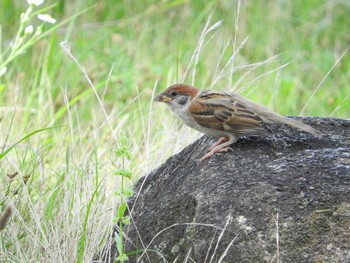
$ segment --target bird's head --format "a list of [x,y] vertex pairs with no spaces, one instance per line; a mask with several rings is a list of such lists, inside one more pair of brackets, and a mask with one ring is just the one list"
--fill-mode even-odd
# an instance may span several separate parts
[[175,113],[179,110],[187,109],[188,106],[191,101],[197,96],[200,91],[196,88],[192,86],[184,84],[176,84],[169,87],[164,91],[157,96],[154,100],[155,101],[159,102],[163,102],[170,106],[170,107]]

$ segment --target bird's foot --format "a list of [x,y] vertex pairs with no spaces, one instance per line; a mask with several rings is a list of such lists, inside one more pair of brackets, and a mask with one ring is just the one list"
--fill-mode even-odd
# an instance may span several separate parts
[[229,141],[229,137],[227,136],[219,138],[219,140],[214,143],[208,150],[209,151],[210,151],[217,146],[227,141]]
[[231,136],[231,135],[229,136],[221,137],[220,139],[209,148],[209,152],[204,155],[200,160],[201,161],[203,161],[207,159],[213,155],[213,154],[218,153],[230,151],[233,151],[231,147],[228,146],[237,141],[237,139],[235,136]]

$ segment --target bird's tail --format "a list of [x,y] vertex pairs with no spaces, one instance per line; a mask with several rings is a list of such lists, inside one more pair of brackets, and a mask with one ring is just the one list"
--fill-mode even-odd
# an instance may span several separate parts
[[320,138],[323,134],[319,131],[308,125],[303,123],[300,121],[285,117],[276,113],[271,110],[260,104],[250,100],[237,94],[233,94],[234,97],[237,101],[246,105],[259,115],[259,116],[263,118],[265,123],[274,124],[285,124],[296,128],[312,134]]
[[271,116],[269,119],[269,120],[274,122],[277,123],[285,124],[296,128],[301,130],[312,134],[318,137],[321,137],[323,134],[321,132],[314,128],[297,120],[286,117],[276,114],[275,116]]

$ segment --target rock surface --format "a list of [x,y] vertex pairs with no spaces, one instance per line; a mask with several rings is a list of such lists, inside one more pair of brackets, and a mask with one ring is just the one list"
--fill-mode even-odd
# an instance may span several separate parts
[[[202,162],[197,161],[206,151],[215,138],[204,136],[178,154],[170,158],[161,167],[139,180],[135,188],[135,195],[130,201],[131,216],[133,220],[125,232],[130,240],[125,246],[126,251],[141,251],[130,257],[128,262],[208,262],[281,262],[285,263],[320,262],[344,263],[350,261],[350,121],[330,118],[302,118],[303,122],[307,123],[325,134],[321,139],[285,126],[271,128],[274,132],[274,136],[266,137],[244,137],[232,146],[233,151],[217,154]],[[115,244],[107,245],[110,258],[115,258],[116,253]],[[105,256],[104,262],[114,262]]]

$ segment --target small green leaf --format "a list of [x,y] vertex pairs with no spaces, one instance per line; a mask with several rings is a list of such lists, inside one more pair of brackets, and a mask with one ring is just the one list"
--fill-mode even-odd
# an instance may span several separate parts
[[124,262],[128,260],[128,258],[126,254],[122,254],[120,255],[116,258],[116,262]]
[[126,216],[122,218],[121,223],[124,225],[129,225],[130,223],[130,217],[128,216]]
[[125,158],[129,160],[131,159],[131,154],[128,148],[124,146],[122,146],[118,148],[115,151],[115,153],[116,157],[120,157]]
[[118,209],[117,214],[117,219],[119,220],[123,218],[124,216],[124,214],[126,210],[127,205],[126,202],[122,202],[124,203],[121,203]]
[[116,235],[115,238],[117,249],[119,253],[119,255],[123,254],[123,239],[118,235]]
[[122,169],[115,171],[114,174],[120,176],[128,178],[131,178],[132,176],[132,175],[131,171]]
[[124,193],[127,198],[129,198],[133,196],[133,189],[132,188],[128,188],[124,190]]
[[121,236],[117,235],[116,234],[115,239],[117,248],[119,256],[116,258],[116,262],[124,262],[128,260],[128,258],[126,254],[124,253],[123,248],[123,238]]

